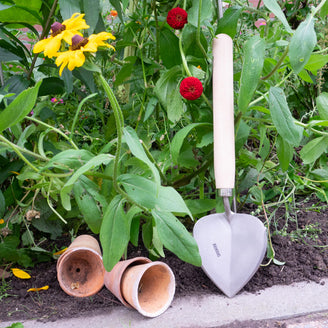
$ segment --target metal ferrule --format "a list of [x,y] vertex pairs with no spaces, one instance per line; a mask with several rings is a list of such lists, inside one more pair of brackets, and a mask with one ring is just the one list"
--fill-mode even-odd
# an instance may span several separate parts
[[223,189],[219,189],[219,195],[222,197],[229,197],[233,196],[233,189],[229,188],[221,188]]

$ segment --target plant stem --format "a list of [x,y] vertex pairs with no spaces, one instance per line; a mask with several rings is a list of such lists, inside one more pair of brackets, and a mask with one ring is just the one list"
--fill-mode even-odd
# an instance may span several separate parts
[[36,167],[29,161],[27,159],[22,153],[18,147],[14,144],[12,143],[4,137],[5,136],[0,135],[0,140],[4,143],[11,147],[18,156],[30,167],[36,172],[39,172],[39,169]]
[[207,55],[207,54],[200,41],[200,36],[201,18],[202,0],[199,0],[198,18],[198,21],[196,33],[196,42],[198,46],[201,50],[205,58],[209,57]]
[[70,142],[74,149],[78,150],[79,149],[73,141],[64,133],[59,129],[56,128],[33,117],[27,116],[25,116],[25,119],[30,120],[46,127],[49,128],[59,134],[63,137],[69,142]]
[[319,12],[323,6],[326,2],[328,0],[322,0],[321,2],[314,10],[311,14],[312,18],[313,17],[318,13],[316,12]]
[[[20,152],[25,153],[30,156],[32,156],[36,158],[37,159],[45,161],[49,161],[49,159],[48,158],[33,152],[27,149],[21,147],[15,144],[13,144]],[[3,142],[0,142],[1,145],[1,143],[6,144],[9,145],[9,144],[2,141]],[[12,143],[6,139],[11,145]]]
[[[47,30],[48,32],[48,26],[49,28],[50,21],[54,13],[57,6],[58,0],[54,0],[54,1],[45,25],[42,32],[39,40],[42,40],[45,36]],[[33,57],[30,68],[27,74],[27,79],[30,79],[35,65],[37,59],[39,54],[37,52]]]
[[270,78],[279,68],[283,62],[287,55],[289,50],[289,45],[288,45],[285,50],[281,57],[275,66],[270,73],[266,76],[261,78],[261,80],[265,80]]

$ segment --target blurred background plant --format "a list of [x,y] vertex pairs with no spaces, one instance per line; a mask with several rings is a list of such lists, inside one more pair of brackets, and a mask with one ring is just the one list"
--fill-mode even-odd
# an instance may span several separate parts
[[[217,33],[228,33],[234,40],[235,119],[237,172],[235,192],[238,210],[245,207],[270,224],[273,233],[285,234],[291,214],[304,199],[311,199],[316,209],[319,203],[327,203],[328,180],[327,149],[328,136],[327,31],[328,0],[288,1],[266,0],[262,2],[243,0],[224,1],[224,17],[218,21],[217,1],[208,0],[161,1],[109,0],[31,0],[7,0],[0,3],[0,59],[1,63],[0,116],[0,168],[0,264],[17,263],[25,267],[51,259],[56,247],[54,241],[64,235],[74,238],[81,230],[100,235],[106,268],[110,269],[125,253],[129,241],[136,247],[142,242],[152,257],[164,256],[164,246],[184,260],[199,266],[200,261],[196,246],[190,234],[194,221],[213,210],[223,212],[223,207],[215,189],[212,160],[213,156],[211,65],[211,43]],[[32,52],[35,43],[49,35],[51,24],[68,19],[76,12],[84,13],[89,29],[84,31],[86,36],[106,30],[116,36],[115,52],[100,50],[95,54],[94,61],[100,69],[108,86],[113,90],[124,117],[124,127],[122,148],[117,155],[118,133],[113,106],[99,77],[87,65],[70,71],[65,68],[61,77],[53,59]],[[180,81],[189,76],[196,77],[203,85],[203,94],[197,100],[185,100],[179,92]],[[176,31],[166,22],[167,12],[178,6],[188,13],[188,22]],[[114,162],[118,162],[119,176],[114,178]],[[281,207],[285,209],[285,216],[276,215]],[[274,250],[268,250],[268,258],[274,258]],[[297,241],[304,229],[297,229]],[[121,195],[112,179],[117,179]]]

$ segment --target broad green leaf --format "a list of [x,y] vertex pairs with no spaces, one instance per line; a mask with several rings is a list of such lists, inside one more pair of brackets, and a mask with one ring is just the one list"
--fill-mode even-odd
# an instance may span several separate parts
[[37,97],[39,88],[41,84],[40,80],[34,87],[26,89],[19,94],[0,114],[0,132],[16,124],[22,120],[27,114],[31,112],[35,104]]
[[197,244],[195,240],[192,236],[186,229],[184,225],[172,214],[168,212],[162,211],[158,209],[153,209],[152,213],[160,240],[166,248],[178,256],[181,260],[192,264],[196,266],[201,266],[201,260]]
[[178,164],[178,159],[180,152],[182,146],[186,137],[187,137],[191,130],[199,126],[212,126],[212,124],[206,123],[192,123],[177,132],[172,141],[171,146],[171,151],[172,159],[174,164]]
[[144,122],[148,119],[153,112],[155,108],[158,103],[158,99],[154,97],[151,97],[147,103],[146,109],[144,117]]
[[172,90],[177,88],[177,82],[181,78],[182,74],[181,68],[180,65],[178,66],[173,67],[169,70],[161,73],[161,76],[157,82],[155,86],[154,91],[160,102],[164,107],[166,110],[167,108],[167,100],[169,95],[172,91]]
[[179,50],[179,41],[178,37],[169,29],[165,28],[161,30],[159,38],[160,51],[160,55],[162,59],[163,63],[164,66],[169,69],[177,65],[181,65],[181,56]]
[[167,103],[167,112],[168,118],[171,122],[175,123],[181,119],[182,115],[184,112],[185,106],[179,91],[178,89],[173,89],[169,95]]
[[71,16],[75,13],[80,13],[81,11],[80,4],[80,0],[59,0],[59,2],[60,12],[63,19],[64,20],[71,18]]
[[103,222],[101,226],[100,233],[100,239],[103,252],[103,260],[106,271],[111,271],[114,266],[120,259],[125,251],[129,241],[130,237],[130,220],[127,216],[124,211],[124,199],[121,198],[121,196],[116,196],[111,202],[108,206],[104,214],[103,218]]
[[32,24],[38,24],[42,23],[42,18],[39,13],[39,11],[42,5],[42,0],[28,0],[30,1],[22,0],[15,0],[12,2],[16,5],[10,6],[11,7],[2,5],[0,9],[0,22],[22,22]]
[[328,150],[328,137],[326,136],[321,136],[323,137],[318,137],[314,139],[309,142],[301,149],[300,154],[302,160],[303,160],[304,164],[310,164],[312,163],[319,158],[322,154]]
[[70,150],[65,150],[52,157],[43,168],[42,170],[50,168],[56,168],[64,170],[74,170],[80,167],[85,164],[93,158],[94,156],[92,153],[87,150],[81,149],[82,150],[68,149]]
[[328,14],[328,1],[326,1],[320,11],[320,17],[323,19],[325,19]]
[[202,214],[200,213],[205,213],[214,209],[216,205],[217,201],[214,199],[195,199],[191,200],[186,200],[185,202],[192,214],[193,215]]
[[73,188],[75,199],[80,210],[87,224],[93,233],[99,234],[102,221],[102,214],[98,205],[95,200],[89,192],[84,187],[80,181],[78,181],[74,184]]
[[293,32],[288,22],[284,13],[278,3],[277,0],[263,0],[265,6],[281,21],[285,28],[287,32],[292,33],[294,33]]
[[124,133],[125,141],[128,145],[132,154],[139,159],[148,165],[152,172],[154,177],[154,180],[159,187],[160,183],[160,176],[158,170],[154,164],[150,161],[146,153],[141,144],[141,142],[135,130],[128,126],[126,127],[125,127],[123,131]]
[[316,54],[312,54],[309,59],[307,63],[304,67],[306,69],[310,71],[311,71],[312,74],[317,75],[317,71],[321,69],[323,67],[328,63],[328,55]]
[[8,50],[4,48],[0,48],[0,61],[2,62],[13,61],[17,61],[21,59],[21,57],[20,57]]
[[275,87],[271,87],[269,91],[269,105],[272,119],[275,126],[278,132],[284,140],[290,144],[295,147],[299,146],[302,137],[303,129],[302,127],[296,125],[292,116],[289,109],[285,95],[282,89]]
[[307,63],[317,42],[316,33],[314,29],[314,19],[312,15],[308,15],[305,21],[301,22],[291,39],[290,43],[289,52],[290,63],[292,68],[297,75],[304,67]]
[[229,35],[233,39],[237,31],[237,26],[239,18],[242,12],[243,8],[239,6],[232,6],[227,9],[224,13],[223,18],[219,19],[216,34],[223,33]]
[[103,164],[107,165],[114,157],[111,155],[105,154],[101,154],[94,157],[85,164],[78,169],[69,179],[66,183],[61,190],[60,194],[63,207],[67,210],[71,210],[70,197],[69,193],[70,193],[73,187],[74,183],[78,180],[80,176],[89,170]]
[[63,80],[60,79],[56,77],[50,77],[48,78],[44,78],[40,87],[38,96],[41,96],[57,94],[61,94],[65,92],[66,91],[65,88]]
[[328,93],[326,92],[322,92],[316,99],[316,103],[317,109],[319,113],[321,119],[326,120],[328,120]]
[[149,209],[159,208],[163,211],[172,212],[179,214],[186,214],[192,217],[192,216],[189,210],[181,196],[174,188],[168,187],[160,186],[158,192],[156,192],[156,186],[154,182],[141,176],[133,175],[129,174],[125,174],[118,177],[118,182],[122,184],[124,188],[130,197],[138,204]]
[[91,0],[93,1],[87,0],[83,0],[83,10],[85,14],[85,19],[87,23],[90,27],[88,30],[89,35],[93,33],[96,27],[99,17],[101,13],[99,0]]
[[[211,0],[202,0],[201,14],[200,21],[201,24],[208,20],[210,21],[212,18],[214,10],[213,9],[213,5]],[[198,24],[199,3],[199,0],[193,0],[192,2],[192,6],[188,11],[188,23],[193,24],[191,25],[197,26]]]
[[249,104],[251,100],[259,82],[263,66],[264,61],[265,49],[265,41],[258,36],[254,36],[246,42],[245,47],[244,59],[240,81],[240,88],[238,100],[238,106],[240,111],[246,112]]
[[[199,58],[204,58],[204,54],[203,54],[202,50],[197,42],[197,28],[194,26],[190,24],[186,24],[183,29],[182,32],[181,36],[182,40],[182,44],[184,52],[187,57],[191,56]],[[200,43],[204,49],[207,49],[207,41],[203,33],[201,31],[199,37],[199,39]],[[180,54],[178,58],[181,58]],[[192,75],[196,77],[198,76]]]
[[277,154],[281,168],[284,172],[288,169],[290,161],[292,160],[294,151],[293,146],[282,138],[279,134],[276,142]]

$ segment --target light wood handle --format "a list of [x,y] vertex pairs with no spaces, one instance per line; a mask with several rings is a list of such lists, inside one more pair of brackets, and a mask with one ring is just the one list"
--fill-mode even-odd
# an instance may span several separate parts
[[231,37],[225,34],[219,34],[213,41],[213,119],[214,141],[214,166],[216,186],[217,189],[233,189],[235,182],[235,151],[234,128],[234,107],[233,84],[233,43]]

